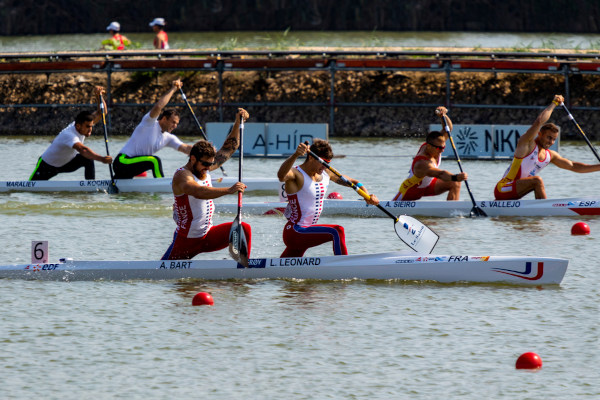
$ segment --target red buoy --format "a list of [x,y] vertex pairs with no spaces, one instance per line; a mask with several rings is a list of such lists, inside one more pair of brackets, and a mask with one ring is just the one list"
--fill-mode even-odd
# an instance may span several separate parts
[[542,367],[542,361],[538,354],[532,352],[528,352],[521,355],[516,362],[516,369],[538,369]]
[[337,192],[332,192],[326,197],[329,199],[335,199],[342,200],[343,198],[341,194]]
[[206,305],[214,305],[214,301],[211,295],[211,294],[204,292],[199,292],[193,297],[192,304],[193,306]]
[[147,177],[147,171],[145,171],[141,173],[136,176],[136,177],[140,178],[144,178]]
[[590,234],[590,228],[587,223],[581,222],[577,222],[572,226],[571,230],[571,234],[574,235],[586,235]]

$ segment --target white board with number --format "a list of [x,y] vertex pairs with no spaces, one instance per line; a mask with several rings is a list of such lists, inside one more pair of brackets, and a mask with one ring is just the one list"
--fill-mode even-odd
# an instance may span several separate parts
[[31,262],[39,264],[44,263],[48,263],[49,255],[49,250],[48,241],[32,241],[31,254]]

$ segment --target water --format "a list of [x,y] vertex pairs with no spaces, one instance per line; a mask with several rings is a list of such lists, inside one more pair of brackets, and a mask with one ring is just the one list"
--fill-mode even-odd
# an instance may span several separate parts
[[[596,399],[600,397],[598,329],[597,217],[563,218],[420,218],[441,235],[435,254],[507,255],[511,254],[566,257],[572,260],[562,285],[542,288],[475,284],[440,284],[420,282],[349,282],[285,281],[214,282],[196,280],[156,282],[47,282],[0,280],[0,331],[3,398],[197,398],[204,395],[214,399],[321,399],[547,398],[566,399]],[[152,259],[160,257],[169,244],[175,226],[171,218],[172,197],[167,194],[10,194],[0,194],[0,264],[27,262],[31,240],[49,240],[51,261],[65,256],[90,259]],[[404,176],[420,141],[391,139],[334,139],[334,152],[347,156],[333,161],[337,169],[360,180],[382,199],[391,199]],[[395,235],[389,218],[326,217],[320,222],[344,225],[350,254],[407,249]],[[2,138],[0,180],[27,178],[51,138]],[[600,174],[579,175],[550,166],[542,174],[550,197],[596,195]],[[278,256],[283,249],[280,236],[285,220],[276,216],[247,216],[253,230],[253,256]],[[475,198],[491,198],[493,185],[509,162],[463,161]],[[245,176],[273,176],[282,160],[245,159]],[[514,370],[515,359],[527,350],[537,352],[545,362],[542,370],[535,373]],[[560,153],[568,158],[592,164],[595,159],[585,144],[564,142]],[[159,153],[169,174],[186,162],[181,154],[167,148]],[[197,291],[213,293],[214,307],[191,307],[191,299]],[[570,236],[570,228],[576,221],[587,221],[593,233],[587,237]],[[99,153],[104,152],[99,130],[86,143]],[[329,255],[332,249],[327,245],[309,250],[308,255]],[[110,138],[111,153],[117,153],[126,138]],[[347,200],[357,197],[351,189],[335,187]],[[229,258],[226,250],[197,258]],[[108,169],[98,164],[97,178],[108,179]],[[215,223],[233,220],[232,214],[216,214]],[[244,201],[264,201],[272,197],[247,195]],[[456,162],[447,160],[441,166],[456,173]],[[235,175],[235,161],[225,164],[226,170]],[[70,178],[79,179],[82,173],[74,172]]]
[[[259,31],[237,32],[169,32],[169,42],[172,49],[225,50],[262,50],[266,49],[279,50],[319,48],[332,50],[352,47],[375,48],[396,48],[400,47],[414,49],[447,47],[470,48],[501,48],[511,51],[528,51],[542,48],[551,50],[556,49],[594,50],[600,49],[600,34],[536,33],[441,32],[387,32],[373,31],[329,32],[297,31],[267,32]],[[109,37],[106,32],[96,34],[78,34],[0,37],[0,52],[23,52],[88,51],[99,50],[101,41]],[[153,33],[130,33],[122,31],[134,44],[133,48],[152,49]]]

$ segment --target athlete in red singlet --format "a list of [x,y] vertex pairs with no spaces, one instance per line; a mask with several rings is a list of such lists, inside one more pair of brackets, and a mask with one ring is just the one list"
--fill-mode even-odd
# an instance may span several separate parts
[[[308,248],[332,241],[334,255],[347,255],[344,230],[340,225],[316,225],[323,208],[323,202],[330,180],[339,184],[344,185],[340,178],[329,171],[315,158],[308,156],[302,164],[296,167],[293,166],[297,158],[306,154],[309,147],[302,142],[297,148],[295,153],[282,164],[278,172],[278,177],[281,182],[285,182],[285,189],[288,195],[288,205],[285,211],[285,215],[288,220],[283,232],[283,238],[286,248],[280,257],[302,257]],[[328,142],[323,140],[315,140],[309,149],[319,156],[328,161],[334,156]],[[368,193],[365,187],[357,180],[345,177],[350,181]],[[376,205],[380,202],[375,195],[371,195],[370,204]]]
[[555,95],[552,102],[537,118],[524,135],[519,138],[511,165],[506,171],[503,177],[495,186],[494,191],[496,200],[510,200],[519,199],[533,191],[536,199],[547,199],[543,180],[538,174],[547,164],[552,163],[560,168],[579,173],[595,172],[600,170],[600,164],[590,165],[578,162],[574,162],[560,156],[557,152],[550,149],[560,134],[560,128],[552,123],[546,123],[556,107],[565,101],[562,95]]
[[[441,156],[445,148],[448,137],[444,131],[435,131],[429,133],[426,138],[426,142],[422,144],[412,162],[408,177],[402,183],[397,194],[393,199],[395,201],[409,201],[417,200],[425,196],[434,196],[448,191],[447,200],[459,200],[461,183],[468,178],[466,173],[453,174],[445,170],[440,169],[441,160]],[[446,119],[449,128],[452,130],[452,122],[448,116],[446,107],[438,107],[435,114]]]
[[[176,171],[173,178],[172,187],[175,200],[173,207],[173,216],[177,225],[172,243],[161,259],[166,260],[190,259],[200,253],[221,250],[229,245],[229,234],[232,222],[224,223],[216,226],[212,226],[212,218],[214,211],[213,199],[226,195],[243,192],[246,186],[239,182],[228,188],[218,188],[212,187],[210,172],[220,167],[235,151],[239,145],[239,130],[240,118],[247,119],[249,115],[245,110],[239,109],[233,129],[225,141],[221,149],[217,153],[211,143],[201,140],[192,146],[188,163]],[[248,256],[251,250],[251,230],[249,224],[241,222],[248,242]]]

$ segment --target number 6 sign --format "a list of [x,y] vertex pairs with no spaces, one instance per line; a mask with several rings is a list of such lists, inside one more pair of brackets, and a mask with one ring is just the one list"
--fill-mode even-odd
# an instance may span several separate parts
[[32,262],[37,264],[42,263],[47,263],[49,256],[48,245],[48,241],[32,241],[32,250],[31,256]]

